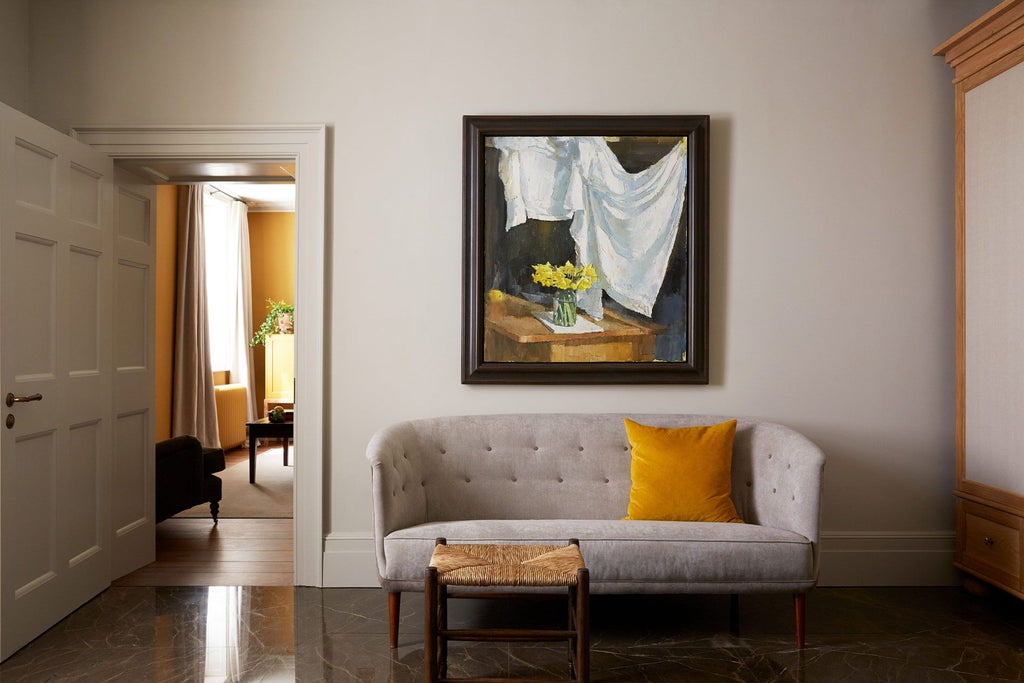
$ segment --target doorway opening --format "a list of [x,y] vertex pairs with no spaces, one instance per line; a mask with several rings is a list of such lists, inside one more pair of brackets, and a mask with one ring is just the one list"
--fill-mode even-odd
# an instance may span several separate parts
[[[113,158],[118,165],[171,161],[226,167],[240,163],[293,163],[296,182],[295,252],[296,256],[295,304],[298,311],[309,311],[296,320],[294,437],[305,455],[295,470],[294,501],[294,585],[322,586],[322,561],[324,484],[322,480],[324,444],[324,281],[326,128],[322,125],[303,126],[217,127],[95,127],[74,129],[73,136]],[[201,177],[181,177],[173,182],[200,182]],[[219,183],[227,180],[231,173],[222,173],[215,178]],[[246,179],[260,178],[251,174]]]
[[[208,502],[178,512],[155,527],[156,561],[116,580],[114,585],[293,585],[294,579],[293,481],[298,454],[291,440],[259,438],[252,452],[252,463],[259,476],[251,482],[247,424],[267,418],[267,401],[287,407],[289,421],[294,413],[293,379],[294,375],[295,227],[293,165],[281,163],[266,170],[253,163],[232,165],[233,172],[266,176],[280,169],[281,181],[240,182],[237,178],[200,183],[206,302],[207,358],[201,365],[211,370],[213,401],[224,468],[213,475],[220,480],[219,525],[213,525]],[[177,322],[179,318],[178,288],[179,194],[185,186],[158,184],[156,190],[155,442],[173,437],[171,415],[175,392],[181,390],[172,374]],[[117,165],[152,184],[179,177],[224,173],[223,165],[151,161]],[[269,303],[287,308],[291,314],[277,321],[272,334],[262,333]],[[191,405],[192,391],[185,391],[185,405]],[[156,486],[167,485],[157,472]]]

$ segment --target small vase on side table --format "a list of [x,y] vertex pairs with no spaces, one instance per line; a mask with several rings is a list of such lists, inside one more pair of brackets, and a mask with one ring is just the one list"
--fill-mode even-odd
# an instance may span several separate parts
[[558,326],[565,327],[572,327],[576,325],[577,311],[577,294],[575,290],[567,289],[560,289],[555,291],[553,298],[553,323]]

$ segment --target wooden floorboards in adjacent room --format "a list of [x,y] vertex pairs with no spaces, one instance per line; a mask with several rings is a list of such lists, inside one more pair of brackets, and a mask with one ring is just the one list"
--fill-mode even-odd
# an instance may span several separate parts
[[210,519],[171,518],[156,526],[156,561],[113,582],[113,586],[194,586],[215,585],[292,586],[294,582],[293,519],[222,519],[215,527]]

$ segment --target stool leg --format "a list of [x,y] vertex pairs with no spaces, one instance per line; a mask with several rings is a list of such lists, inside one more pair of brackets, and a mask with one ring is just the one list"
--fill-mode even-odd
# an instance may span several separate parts
[[590,677],[589,590],[589,573],[587,568],[580,568],[577,573],[576,627],[577,635],[577,663],[576,680],[582,683],[589,683]]
[[448,628],[448,594],[446,585],[441,585],[438,589],[438,620],[439,624],[438,645],[438,665],[439,677],[443,679],[447,677],[448,639],[444,633]]
[[577,602],[578,588],[569,587],[567,591],[568,595],[568,614],[567,629],[572,634],[568,641],[568,654],[569,680],[576,680],[576,665],[578,642],[578,632],[576,627],[577,621]]
[[437,569],[429,566],[426,571],[425,582],[425,623],[424,646],[424,680],[428,683],[437,683],[438,677],[437,628]]

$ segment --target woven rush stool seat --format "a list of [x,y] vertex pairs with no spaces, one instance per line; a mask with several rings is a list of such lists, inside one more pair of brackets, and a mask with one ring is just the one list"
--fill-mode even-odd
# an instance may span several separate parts
[[[576,682],[589,681],[589,574],[575,538],[566,545],[466,544],[448,545],[444,539],[437,540],[425,577],[426,622],[425,643],[425,680],[431,683],[450,681],[491,681],[508,679],[447,679],[447,645],[450,640],[463,641],[547,642],[565,640],[569,649],[569,678],[560,680]],[[568,608],[568,627],[564,630],[477,628],[473,629],[449,629],[447,621],[447,599],[482,596],[450,593],[448,587],[502,587],[511,589],[509,593],[484,594],[488,597],[516,598],[515,588],[567,588]]]
[[561,586],[577,586],[577,570],[586,566],[577,545],[556,546],[552,545],[452,545],[440,544],[435,546],[429,566],[437,568],[439,584],[454,586],[523,586],[538,587]]

